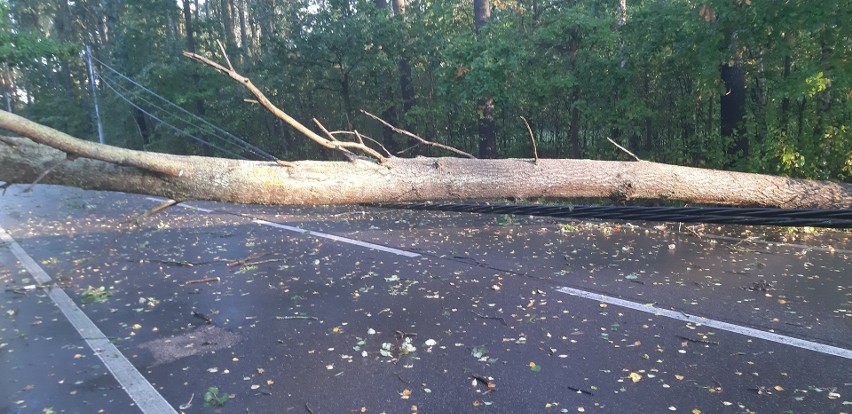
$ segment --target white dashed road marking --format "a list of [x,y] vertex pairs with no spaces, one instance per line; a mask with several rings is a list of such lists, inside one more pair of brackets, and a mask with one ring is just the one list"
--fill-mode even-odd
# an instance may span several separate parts
[[[358,246],[411,258],[422,256],[417,253],[376,244],[320,232],[291,226],[253,218],[252,222],[259,224],[298,233],[331,240]],[[184,204],[177,204],[181,207],[208,213],[212,212],[212,210],[207,209]],[[158,202],[166,201],[165,199],[150,197],[146,197],[147,200]]]
[[693,323],[764,340],[848,359],[852,359],[852,350],[832,346],[774,333],[737,325],[725,322],[661,308],[573,288],[561,287],[556,291],[567,294],[627,308],[651,314],[658,315],[682,321]]
[[254,223],[273,227],[298,233],[323,238],[340,242],[359,246],[402,256],[412,258],[421,256],[420,254],[412,252],[389,247],[362,241],[320,232],[308,230],[263,220],[253,220]]
[[[837,347],[733,324],[721,321],[665,309],[573,288],[562,287],[557,289],[559,292],[652,314],[706,326],[764,340],[848,359],[852,359],[852,350]],[[258,224],[277,228],[301,234],[314,236],[408,257],[417,257],[421,254],[412,252],[324,233],[267,221],[256,219],[252,221]],[[210,210],[190,206],[180,205],[184,207],[210,213]],[[147,198],[153,201],[163,201],[152,197]]]

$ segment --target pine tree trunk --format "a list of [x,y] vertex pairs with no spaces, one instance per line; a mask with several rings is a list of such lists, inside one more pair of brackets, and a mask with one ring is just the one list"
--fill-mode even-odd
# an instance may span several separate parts
[[676,166],[647,162],[541,159],[537,162],[527,159],[486,160],[461,158],[391,158],[380,164],[367,161],[341,162],[302,161],[283,166],[275,163],[141,152],[80,140],[0,110],[0,128],[30,137],[34,141],[51,144],[54,148],[21,138],[0,138],[0,180],[11,183],[31,183],[40,177],[42,183],[74,186],[82,188],[157,195],[178,200],[215,200],[227,202],[277,204],[334,204],[503,198],[572,197],[612,198],[617,201],[636,199],[678,200],[693,203],[800,208],[852,208],[852,185]]

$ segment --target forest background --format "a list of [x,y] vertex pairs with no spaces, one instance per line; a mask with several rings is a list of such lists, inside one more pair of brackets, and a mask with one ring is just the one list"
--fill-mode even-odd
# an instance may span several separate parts
[[[283,160],[335,158],[334,154],[304,139],[258,105],[243,100],[250,96],[241,85],[182,56],[185,50],[223,61],[217,42],[221,42],[235,68],[263,90],[272,102],[299,120],[319,119],[330,129],[358,131],[407,156],[448,154],[412,146],[410,141],[361,114],[361,108],[425,138],[485,157],[533,157],[532,143],[521,116],[528,118],[541,157],[630,159],[606,140],[612,138],[646,161],[844,181],[852,180],[852,9],[847,0],[640,0],[456,0],[0,0],[0,76],[3,108],[78,137],[99,140],[84,45],[91,45],[105,142],[112,145],[161,152],[254,158],[250,147],[235,145],[215,130],[157,102],[130,79]],[[216,146],[198,145],[189,135]]]

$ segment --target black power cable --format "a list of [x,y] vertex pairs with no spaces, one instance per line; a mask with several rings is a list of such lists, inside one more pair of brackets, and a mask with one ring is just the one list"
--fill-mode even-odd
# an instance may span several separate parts
[[462,203],[394,203],[371,205],[381,208],[500,214],[539,216],[566,218],[591,218],[613,220],[632,220],[701,223],[755,225],[802,226],[833,228],[852,228],[852,209],[831,210],[813,209],[740,208],[722,207],[644,207],[636,206],[624,207],[602,206],[560,206]]

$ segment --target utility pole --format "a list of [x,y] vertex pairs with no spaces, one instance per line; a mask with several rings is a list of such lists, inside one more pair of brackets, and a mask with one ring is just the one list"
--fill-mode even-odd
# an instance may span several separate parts
[[88,43],[85,47],[86,51],[86,59],[89,73],[90,83],[94,104],[95,115],[98,133],[99,143],[104,145],[104,139],[103,128],[101,120],[98,99],[96,91],[94,70],[91,57],[91,52]]

